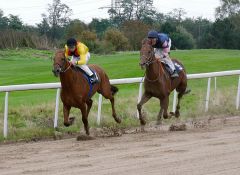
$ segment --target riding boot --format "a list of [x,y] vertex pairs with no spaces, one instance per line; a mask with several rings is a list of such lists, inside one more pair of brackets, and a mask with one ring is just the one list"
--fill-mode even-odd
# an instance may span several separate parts
[[91,84],[94,84],[99,82],[99,80],[96,74],[94,73],[90,76],[90,80]]

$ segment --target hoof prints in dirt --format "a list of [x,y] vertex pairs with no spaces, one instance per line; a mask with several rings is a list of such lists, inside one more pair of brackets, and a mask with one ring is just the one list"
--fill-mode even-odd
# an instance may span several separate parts
[[173,124],[169,127],[169,131],[183,131],[187,130],[186,124]]
[[92,131],[89,132],[93,133],[94,136],[99,137],[114,137],[123,136],[121,135],[125,132],[124,131],[118,128],[106,127],[102,127],[104,128],[97,128]]
[[84,141],[89,140],[93,140],[96,138],[86,135],[80,135],[77,137],[77,141]]

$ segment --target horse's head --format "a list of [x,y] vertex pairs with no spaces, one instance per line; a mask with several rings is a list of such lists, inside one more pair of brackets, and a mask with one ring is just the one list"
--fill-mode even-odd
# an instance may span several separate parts
[[150,44],[148,39],[147,38],[143,39],[142,44],[142,46],[140,52],[140,63],[139,63],[142,69],[146,68],[145,67],[150,65],[154,60],[154,49]]
[[53,61],[53,69],[52,71],[57,78],[60,74],[60,73],[65,71],[67,63],[67,59],[66,59],[64,51],[60,50],[56,51]]

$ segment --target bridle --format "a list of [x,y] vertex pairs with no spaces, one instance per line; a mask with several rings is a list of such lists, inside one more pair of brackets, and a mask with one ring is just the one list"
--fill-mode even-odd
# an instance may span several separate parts
[[154,61],[154,51],[151,51],[150,56],[141,55],[143,56],[140,56],[146,58],[147,61],[141,64],[144,65],[148,66],[156,61],[155,59]]
[[[150,65],[158,61],[156,60],[158,59],[154,59],[155,57],[154,50],[152,50],[149,56],[142,55],[141,58],[142,60],[142,57],[146,59],[147,61],[141,64],[144,65],[149,66]],[[158,80],[160,76],[160,70],[159,72],[160,69],[158,65],[159,70],[158,71],[158,75],[156,79],[152,80],[147,77],[146,72],[146,70],[144,74],[144,75],[147,81],[152,82],[154,82]]]
[[64,69],[65,65],[67,62],[65,57],[61,59],[64,60],[63,65],[61,65],[58,63],[55,64],[58,65],[60,68],[60,73],[64,73],[70,69],[71,65],[70,63],[67,68]]

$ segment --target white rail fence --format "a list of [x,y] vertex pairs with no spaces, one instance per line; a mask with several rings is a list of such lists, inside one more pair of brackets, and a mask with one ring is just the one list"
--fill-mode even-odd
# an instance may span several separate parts
[[[4,117],[4,124],[3,133],[5,138],[7,137],[8,127],[8,102],[9,92],[14,91],[36,90],[45,89],[57,89],[56,97],[56,101],[54,119],[54,128],[58,127],[57,126],[58,118],[59,104],[59,100],[61,84],[59,83],[45,83],[43,84],[32,84],[18,85],[4,86],[0,86],[0,92],[5,92],[5,96]],[[187,75],[188,80],[189,79],[193,79],[208,78],[208,82],[207,89],[205,107],[205,112],[209,111],[208,110],[210,95],[211,82],[211,78],[215,77],[215,91],[216,89],[216,77],[225,76],[227,76],[240,75],[240,70],[233,70],[231,71],[213,72],[207,73],[191,74]],[[111,85],[112,84],[125,84],[140,83],[138,101],[141,99],[143,82],[144,79],[141,77],[137,78],[133,78],[117,79],[110,80]],[[99,94],[98,108],[97,119],[97,123],[100,124],[101,111],[102,103],[102,95]],[[237,111],[239,109],[240,97],[240,76],[239,76],[237,93],[236,100],[236,107]],[[173,111],[175,111],[177,96],[176,90],[175,92],[174,90],[173,105]]]

